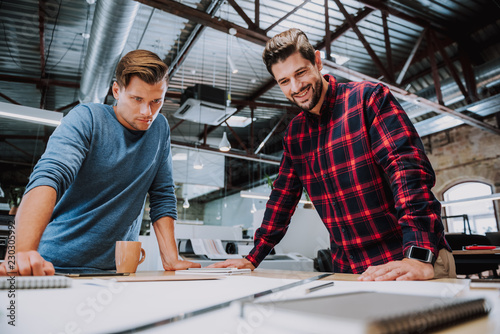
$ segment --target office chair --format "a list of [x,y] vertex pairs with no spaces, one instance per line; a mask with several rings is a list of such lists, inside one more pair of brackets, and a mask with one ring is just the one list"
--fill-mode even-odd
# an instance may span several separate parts
[[452,250],[463,250],[463,246],[474,245],[491,245],[490,240],[486,236],[477,234],[452,233],[446,233],[445,237],[449,244]]
[[500,232],[485,232],[486,236],[490,241],[492,245],[500,246]]
[[[495,263],[488,263],[483,260],[496,256],[494,254],[478,255],[458,255],[454,254],[457,275],[466,275],[467,277],[473,274],[476,274],[481,277],[481,273],[485,271],[493,271],[494,277],[498,277],[497,271],[499,266]],[[490,239],[483,235],[458,233],[450,233],[445,235],[445,237],[452,250],[463,250],[463,246],[474,245],[491,245]]]
[[333,272],[332,262],[332,258],[331,253],[329,249],[322,249],[317,251],[317,257],[315,262],[316,266],[315,266],[317,271],[322,272]]

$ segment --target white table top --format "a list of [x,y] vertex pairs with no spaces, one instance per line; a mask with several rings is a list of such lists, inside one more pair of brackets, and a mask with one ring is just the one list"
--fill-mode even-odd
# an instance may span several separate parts
[[[312,273],[258,269],[251,274],[237,275],[215,280],[180,281],[126,282],[121,283],[110,280],[75,279],[71,288],[59,289],[15,290],[15,327],[9,326],[5,311],[11,300],[7,290],[0,290],[0,333],[111,333],[136,327],[215,305],[294,282],[309,277],[316,276],[322,273]],[[489,316],[441,331],[440,333],[500,333],[500,306],[499,289],[469,289],[469,280],[438,280],[415,282],[358,282],[355,275],[336,274],[325,279],[336,281],[334,287],[320,290],[314,294],[330,294],[335,291],[373,290],[377,291],[435,295],[446,297],[461,296],[485,296],[494,307]],[[148,330],[143,333],[164,333],[168,328],[168,333],[237,333],[239,327],[249,325],[238,318],[238,310],[233,307],[221,309]],[[280,298],[294,298],[304,294],[305,289],[325,282],[314,281],[304,285],[278,293]],[[142,272],[136,276],[153,276],[172,275],[175,273],[155,272]]]

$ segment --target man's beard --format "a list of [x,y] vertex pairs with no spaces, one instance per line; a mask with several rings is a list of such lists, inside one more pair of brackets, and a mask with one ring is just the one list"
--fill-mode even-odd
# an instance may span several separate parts
[[312,96],[310,101],[302,104],[297,103],[294,97],[294,95],[300,95],[304,90],[309,89],[310,85],[306,86],[304,89],[297,93],[292,95],[290,101],[296,105],[300,108],[305,111],[309,111],[315,107],[318,103],[321,97],[323,83],[320,77],[315,83],[313,88],[312,86]]

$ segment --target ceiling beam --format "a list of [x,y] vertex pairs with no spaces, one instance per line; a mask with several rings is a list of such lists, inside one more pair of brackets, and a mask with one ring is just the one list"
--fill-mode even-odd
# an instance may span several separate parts
[[337,6],[342,13],[351,28],[356,34],[359,40],[363,45],[377,67],[382,75],[389,81],[393,83],[393,75],[386,70],[380,59],[374,51],[357,26],[356,23],[340,1],[341,0],[334,0]]
[[269,133],[259,145],[257,149],[257,150],[253,153],[258,154],[260,151],[271,137],[284,120],[285,120],[286,114],[284,114],[273,128]]
[[38,85],[46,85],[59,86],[71,88],[79,88],[80,86],[79,82],[67,81],[50,79],[36,78],[19,76],[11,75],[0,74],[0,81],[14,82],[31,84]]
[[331,60],[331,36],[330,25],[328,0],[324,0],[325,24],[325,57],[327,60]]
[[228,34],[229,28],[234,28],[237,32],[236,36],[252,42],[263,47],[269,38],[268,36],[257,30],[248,29],[218,17],[211,15],[199,10],[172,0],[134,0],[136,1],[171,14],[199,23],[203,25]]
[[464,86],[455,67],[448,56],[444,48],[441,46],[439,41],[435,35],[433,31],[431,31],[432,42],[433,42],[436,49],[441,53],[442,57],[458,87],[465,98],[468,104],[472,103],[472,100],[468,92]]
[[462,69],[462,71],[469,95],[473,102],[478,101],[479,99],[477,88],[477,84],[474,71],[467,52],[463,51],[462,44],[459,44],[459,59]]
[[[474,52],[475,57],[471,57],[471,50],[478,50],[478,47],[474,47],[470,46],[472,44],[465,44],[459,41],[458,46],[460,50],[456,56],[451,56],[450,59],[453,62],[459,60],[460,55],[467,55],[471,62],[477,65],[483,64],[485,62],[484,59],[479,60],[474,58],[478,58],[477,55],[480,55],[480,52]],[[429,69],[425,69],[414,75],[403,80],[401,86],[405,86],[413,81],[417,80],[422,77],[431,73]],[[416,54],[413,59],[413,63],[419,62],[428,57],[427,49],[420,49]],[[500,42],[500,36],[495,40],[494,38],[486,41],[482,44],[482,49],[486,49]],[[447,48],[455,42],[447,38],[443,39],[439,39],[440,44],[442,48]],[[445,66],[444,62],[438,63],[438,68],[441,68]],[[403,66],[402,64],[395,69],[397,73]],[[421,34],[426,34],[425,29]]]
[[[400,87],[404,87],[413,82],[424,77],[424,76],[431,75],[432,71],[432,70],[429,66],[429,68],[422,70],[414,75],[408,77],[404,79],[400,85]],[[440,69],[445,67],[447,65],[443,62],[438,62],[437,64],[437,68]],[[451,59],[452,62],[456,61],[458,58],[454,56]],[[427,54],[428,56],[428,48],[425,48]]]
[[32,158],[32,154],[29,153],[15,145],[5,140],[2,142],[10,146],[24,155],[29,158]]
[[[168,70],[168,76],[170,80],[177,72],[179,70],[185,59],[195,44],[201,36],[202,32],[204,31],[205,27],[199,24],[197,24],[193,29],[187,39],[184,43],[181,49],[176,55],[174,60],[170,64]],[[165,64],[167,62],[164,60]]]
[[[474,65],[483,64],[485,61],[480,52],[473,52],[479,50],[479,46],[467,36],[461,36],[461,38],[457,41],[450,39],[452,38],[445,37],[444,39],[440,38],[438,43],[445,49],[457,42],[460,50],[462,50],[457,53],[461,54],[465,53]],[[500,33],[498,37],[491,38],[481,43],[481,49],[486,49],[500,43]],[[401,85],[404,86],[417,79],[429,74],[430,70],[424,70],[417,74],[416,74],[409,78],[402,81]],[[427,49],[421,49],[414,55],[413,63],[419,62],[428,57]],[[399,72],[404,66],[402,63],[395,67],[395,72]],[[479,29],[485,28],[487,26],[491,23],[484,23]],[[426,32],[425,28],[419,38],[420,39]],[[452,56],[450,60],[455,61],[456,56]],[[443,65],[438,65],[439,68],[445,65]]]
[[439,105],[444,106],[444,102],[442,93],[441,86],[440,78],[437,66],[435,54],[434,44],[432,41],[432,30],[427,30],[427,34],[426,38],[428,42],[427,47],[428,54],[429,60],[431,67],[431,72],[434,84],[435,92],[437,101]]
[[422,19],[404,11],[401,7],[396,7],[396,3],[383,0],[357,0],[366,6],[382,11],[406,21],[410,22],[416,25],[423,27],[428,27],[438,32],[447,36],[451,37],[451,33],[449,32],[448,28],[439,24],[435,22],[430,22],[426,20]]
[[236,0],[228,0],[228,2],[236,11],[245,22],[248,26],[249,29],[258,29],[257,25],[248,17],[244,11],[235,1]]
[[467,124],[500,136],[500,129],[469,116],[461,113],[439,104],[423,98],[415,94],[409,92],[398,87],[381,81],[377,79],[364,74],[342,66],[327,60],[323,60],[323,65],[329,69],[333,74],[354,81],[366,81],[381,82],[389,88],[394,96],[400,99],[414,103],[418,103],[425,106],[430,109],[441,114],[447,114],[462,121]]
[[387,64],[388,70],[392,77],[392,81],[393,81],[394,71],[392,57],[392,50],[390,42],[390,37],[387,19],[387,14],[386,12],[382,12],[382,20],[383,24],[384,36],[386,52]]
[[[254,13],[255,11],[255,17],[254,19],[256,28],[259,29],[260,29],[260,0],[255,0]],[[266,32],[262,32],[265,34],[266,34]]]
[[[476,44],[468,34],[464,33],[464,28],[460,26],[445,26],[435,21],[430,21],[424,18],[418,16],[415,12],[411,11],[405,6],[399,4],[395,1],[379,0],[357,0],[361,3],[368,7],[388,13],[393,16],[425,28],[430,29],[446,37],[440,39],[439,44],[444,48],[455,43],[459,44],[464,43],[468,44],[467,50],[471,59],[475,59],[475,63],[483,63],[479,52],[470,52],[477,49],[471,45]],[[488,13],[485,13],[484,20],[474,26],[467,24],[467,30],[476,31],[490,24],[496,20],[495,10],[487,10]],[[427,50],[423,50],[415,55],[413,61],[416,62],[420,61],[428,56]],[[404,64],[400,64],[395,69],[395,73],[403,68]],[[408,83],[405,79],[404,85]],[[496,9],[497,5],[493,5]],[[490,41],[485,42],[489,43]]]
[[22,105],[16,101],[12,99],[6,95],[0,92],[0,97],[4,98],[4,99],[13,104],[20,105]]
[[170,132],[172,132],[180,125],[186,120],[182,119],[178,121],[175,125],[171,126],[170,127]]
[[289,12],[275,22],[266,29],[263,31],[266,33],[273,29],[276,26],[293,14],[309,2],[312,0],[305,0],[303,3],[297,6]]
[[[331,31],[330,38],[330,42],[333,42],[339,38],[344,34],[351,29],[350,24],[346,21],[345,21],[332,32]],[[375,11],[371,8],[367,8],[365,7],[359,11],[355,16],[351,16],[354,23],[358,23],[366,19],[370,14]],[[320,50],[326,47],[326,38],[325,38],[315,46],[315,50]]]
[[75,107],[75,106],[79,104],[81,102],[78,100],[73,102],[72,102],[64,106],[58,108],[53,111],[61,112],[66,109]]
[[[174,60],[170,63],[168,71],[168,75],[170,79],[175,75],[181,66],[191,50],[195,44],[200,38],[202,33],[206,27],[201,24],[197,23],[190,32],[189,35],[183,44],[179,52],[174,44],[171,50],[167,55],[174,51],[175,56]],[[218,11],[223,2],[224,1],[218,0],[214,0],[209,6],[207,10],[208,14],[212,16]]]
[[424,29],[417,40],[405,63],[402,68],[396,81],[396,84],[399,85],[401,84],[407,71],[409,67],[412,63],[419,47],[420,47],[422,41],[426,34],[427,28],[424,28]]

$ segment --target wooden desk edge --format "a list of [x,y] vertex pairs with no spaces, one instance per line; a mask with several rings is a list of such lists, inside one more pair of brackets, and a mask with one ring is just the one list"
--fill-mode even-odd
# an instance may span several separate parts
[[453,250],[452,253],[454,255],[481,255],[496,254],[500,255],[500,248],[495,248],[497,249],[481,250]]
[[[300,280],[309,278],[324,274],[330,274],[330,276],[320,279],[330,281],[330,280],[347,281],[357,281],[357,278],[361,275],[354,274],[336,273],[314,272],[297,271],[289,270],[267,269],[260,269],[258,268],[250,273],[237,275],[238,276],[250,276],[267,278],[286,279],[296,279]],[[140,271],[135,273],[131,273],[128,277],[137,277],[139,281],[141,277],[168,276],[175,275],[175,271],[167,271],[160,270],[156,271]],[[460,279],[444,278],[442,279],[434,279],[426,281],[429,282],[456,283],[469,285],[470,281],[469,279]],[[98,278],[104,279],[105,278],[110,279],[119,277],[121,276],[99,276]],[[82,279],[90,279],[93,277],[82,277]]]

